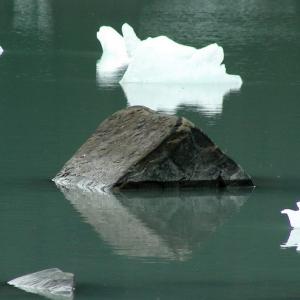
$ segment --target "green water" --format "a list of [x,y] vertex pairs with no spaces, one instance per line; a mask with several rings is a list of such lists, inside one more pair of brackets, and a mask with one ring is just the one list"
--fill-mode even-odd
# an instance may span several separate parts
[[[300,2],[296,0],[203,1],[189,0],[142,1],[62,0],[0,0],[0,45],[5,49],[0,59],[0,242],[0,283],[27,273],[52,267],[75,273],[76,281],[75,299],[300,299],[299,277],[300,257],[295,248],[281,249],[280,245],[287,241],[290,231],[286,217],[279,214],[281,209],[294,207],[299,195],[300,107],[298,103],[300,91]],[[215,110],[204,105],[193,105],[187,100],[169,109],[189,119],[202,128],[224,150],[244,167],[252,176],[257,186],[254,191],[238,191],[221,193],[194,190],[158,192],[154,191],[130,193],[102,198],[96,195],[62,194],[50,180],[73,153],[89,136],[103,119],[117,110],[127,107],[129,102],[119,84],[101,84],[95,67],[101,55],[101,48],[95,35],[100,25],[111,25],[119,30],[123,22],[131,23],[141,38],[165,34],[179,42],[197,47],[217,42],[224,47],[226,65],[229,73],[242,75],[244,83],[240,91],[225,95],[221,107]],[[0,299],[41,299],[12,287],[0,285]]]

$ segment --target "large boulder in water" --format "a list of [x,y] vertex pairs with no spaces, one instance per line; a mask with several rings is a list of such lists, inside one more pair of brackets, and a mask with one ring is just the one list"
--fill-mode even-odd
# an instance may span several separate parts
[[80,148],[56,176],[53,180],[60,186],[77,186],[90,189],[102,189],[139,187],[151,184],[157,185],[204,186],[230,186],[234,185],[243,186],[253,186],[252,180],[239,165],[226,155],[211,141],[209,137],[187,119],[181,117],[162,114],[141,106],[133,106],[117,112],[102,122],[95,132]]

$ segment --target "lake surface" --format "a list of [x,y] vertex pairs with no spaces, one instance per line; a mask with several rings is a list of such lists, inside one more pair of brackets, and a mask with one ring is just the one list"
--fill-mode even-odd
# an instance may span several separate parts
[[[300,147],[300,66],[300,2],[296,0],[252,0],[248,1],[194,0],[138,0],[115,1],[85,0],[0,0],[0,45],[5,49],[0,59],[0,196],[0,299],[41,299],[41,297],[4,285],[6,281],[24,274],[52,267],[75,273],[76,281],[75,299],[300,299],[299,273],[300,256],[295,247],[284,249],[280,247],[289,239],[290,231],[286,216],[279,214],[283,208],[294,208],[300,193],[299,151]],[[257,186],[255,190],[214,191],[197,189],[132,192],[113,196],[60,191],[50,180],[106,116],[133,103],[143,105],[152,105],[159,110],[184,116],[199,126],[229,155],[242,165],[253,178]],[[164,34],[181,43],[199,48],[215,42],[224,47],[226,68],[230,74],[240,74],[244,82],[241,90],[224,95],[211,88],[175,86],[170,88],[151,86],[125,93],[115,80],[101,78],[97,64],[101,56],[101,47],[95,35],[100,25],[109,25],[119,30],[124,22],[131,24],[141,38]],[[292,232],[300,242],[300,233]]]

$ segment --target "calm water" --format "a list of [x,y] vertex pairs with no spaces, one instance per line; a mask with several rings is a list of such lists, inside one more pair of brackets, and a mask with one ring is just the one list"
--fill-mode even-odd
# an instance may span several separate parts
[[[0,282],[31,272],[54,266],[76,274],[76,299],[300,299],[299,275],[300,257],[295,248],[283,249],[279,246],[287,241],[290,231],[286,218],[280,215],[280,209],[293,208],[300,193],[299,153],[300,145],[300,67],[300,2],[296,0],[251,0],[247,1],[195,0],[138,0],[115,1],[85,0],[0,0],[0,45],[6,50],[0,58],[0,178]],[[204,129],[219,146],[238,161],[254,178],[257,188],[253,191],[231,191],[220,193],[211,190],[153,191],[104,196],[73,191],[59,191],[50,180],[72,154],[89,136],[104,118],[130,104],[144,104],[160,110],[185,116]],[[96,33],[100,25],[110,25],[119,29],[125,20],[134,27],[141,38],[165,34],[179,42],[198,47],[217,42],[224,47],[226,65],[229,73],[240,74],[245,82],[239,92],[225,94],[215,89],[150,86],[124,93],[121,87],[110,79],[101,77],[97,63],[101,55],[101,48],[96,38]],[[40,299],[40,297],[0,284],[0,299]]]

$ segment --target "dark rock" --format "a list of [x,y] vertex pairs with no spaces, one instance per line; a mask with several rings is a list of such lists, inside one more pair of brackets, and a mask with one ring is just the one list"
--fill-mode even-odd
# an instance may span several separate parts
[[208,185],[219,186],[253,186],[252,180],[240,166],[222,152],[202,131],[184,118],[162,114],[141,106],[134,106],[117,112],[100,124],[95,133],[89,138],[66,164],[53,180],[59,185],[67,186],[74,185],[89,189],[126,188],[154,185],[206,186]]

